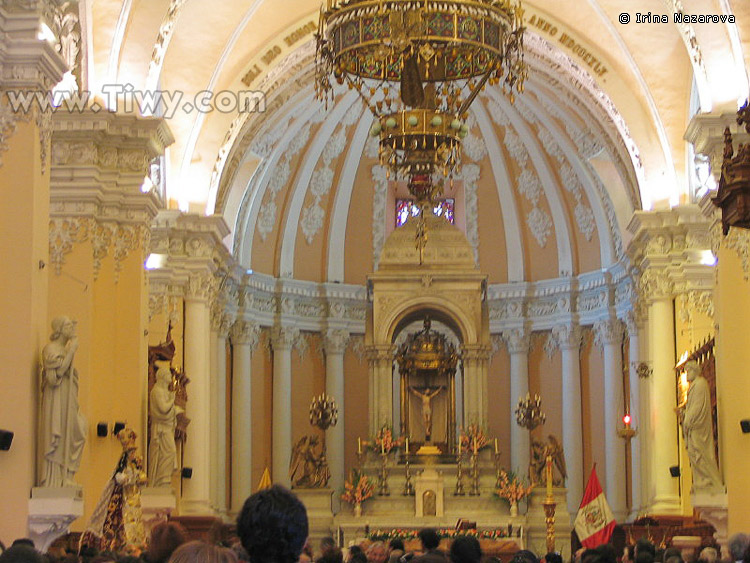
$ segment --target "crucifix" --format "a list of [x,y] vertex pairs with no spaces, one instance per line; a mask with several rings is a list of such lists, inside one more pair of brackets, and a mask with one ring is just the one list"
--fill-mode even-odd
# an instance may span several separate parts
[[425,431],[425,438],[426,442],[431,442],[432,418],[431,401],[433,397],[440,393],[446,386],[428,387],[417,388],[409,385],[408,389],[422,400],[422,414]]

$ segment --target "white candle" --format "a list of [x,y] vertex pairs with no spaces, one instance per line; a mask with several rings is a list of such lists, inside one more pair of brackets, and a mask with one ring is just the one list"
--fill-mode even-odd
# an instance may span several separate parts
[[409,454],[409,438],[407,437],[405,441],[405,453],[408,454]]
[[362,438],[358,437],[358,448],[357,453],[360,454],[362,453],[361,439]]

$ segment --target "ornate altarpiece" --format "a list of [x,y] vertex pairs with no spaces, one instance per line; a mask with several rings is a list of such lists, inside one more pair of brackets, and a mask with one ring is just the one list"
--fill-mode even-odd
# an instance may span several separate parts
[[[445,396],[450,398],[449,413],[453,412],[454,420],[449,421],[449,428],[470,423],[487,424],[487,372],[490,347],[488,309],[485,298],[487,278],[477,267],[473,251],[462,231],[440,218],[432,216],[426,219],[429,241],[421,253],[415,248],[417,221],[411,221],[391,234],[383,247],[378,271],[368,276],[369,301],[365,339],[370,371],[370,433],[374,434],[385,424],[408,431],[410,403],[404,396],[409,391],[403,388],[410,379],[402,380],[400,390],[401,420],[394,420],[393,405],[394,396],[393,373],[397,350],[394,342],[401,331],[414,321],[421,321],[427,315],[451,328],[460,341],[462,349],[451,352],[460,355],[463,367],[463,406],[464,420],[455,420],[457,392],[451,390],[450,368],[434,371],[436,385],[446,385]],[[412,371],[415,383],[421,387],[430,386],[424,379],[425,372]],[[447,432],[446,443],[455,446],[455,432]],[[455,362],[452,370],[455,375]]]

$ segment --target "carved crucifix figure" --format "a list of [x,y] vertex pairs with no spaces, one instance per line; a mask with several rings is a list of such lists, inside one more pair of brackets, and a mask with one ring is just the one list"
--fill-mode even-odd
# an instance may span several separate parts
[[409,390],[420,398],[422,402],[422,414],[425,431],[425,439],[427,442],[431,441],[432,419],[431,401],[433,397],[440,393],[445,386],[441,386],[433,388],[425,387],[423,392],[414,387],[409,386]]

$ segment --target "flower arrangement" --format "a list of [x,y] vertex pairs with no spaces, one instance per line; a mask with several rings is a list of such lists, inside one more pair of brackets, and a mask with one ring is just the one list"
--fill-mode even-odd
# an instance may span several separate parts
[[466,428],[461,430],[460,438],[461,450],[463,452],[473,453],[475,446],[477,451],[481,450],[488,445],[489,441],[485,432],[478,424],[469,424]]
[[366,474],[354,469],[352,471],[350,480],[345,482],[345,490],[341,497],[341,499],[352,504],[360,504],[365,500],[373,496],[374,486]]
[[[445,538],[454,539],[461,536],[472,536],[478,539],[498,539],[508,537],[508,531],[504,528],[499,529],[485,530],[480,530],[472,529],[468,530],[442,529],[437,530],[437,534],[441,539]],[[366,537],[372,541],[380,541],[387,542],[392,539],[412,540],[417,538],[419,529],[400,529],[382,530],[379,529],[369,533]]]
[[511,504],[516,503],[530,494],[533,488],[531,485],[526,486],[522,478],[519,478],[513,471],[507,472],[501,468],[499,476],[499,487],[496,491],[497,496],[505,499]]
[[394,439],[392,430],[388,425],[384,425],[378,432],[371,442],[372,450],[377,453],[384,454],[388,454],[393,448],[401,446],[403,438]]

